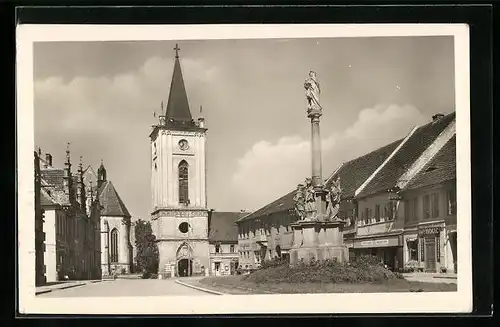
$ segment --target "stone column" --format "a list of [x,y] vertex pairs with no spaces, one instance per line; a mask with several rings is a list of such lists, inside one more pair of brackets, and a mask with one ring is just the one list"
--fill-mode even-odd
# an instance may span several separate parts
[[314,187],[323,186],[322,175],[321,148],[320,129],[319,125],[321,113],[319,112],[310,112],[309,116],[311,120],[311,140],[312,142],[311,146],[312,152],[312,183]]

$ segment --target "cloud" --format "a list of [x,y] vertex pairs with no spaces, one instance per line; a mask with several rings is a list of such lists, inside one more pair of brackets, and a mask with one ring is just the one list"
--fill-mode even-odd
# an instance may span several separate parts
[[[294,188],[296,184],[311,174],[310,169],[311,165],[310,140],[298,136],[282,137],[275,144],[264,140],[254,144],[242,157],[237,160],[237,168],[232,180],[233,197],[242,208],[254,210],[276,199]],[[355,122],[341,133],[328,135],[322,140],[323,166],[323,177],[327,178],[332,171],[341,163],[362,155],[372,150],[405,136],[415,125],[424,122],[423,116],[418,109],[409,105],[378,105],[374,107],[361,110]]]
[[[63,156],[65,142],[72,142],[72,157],[83,155],[85,162],[96,164],[103,158],[110,175],[132,214],[147,217],[150,208],[149,151],[147,135],[153,120],[153,111],[159,112],[161,100],[167,101],[173,67],[172,58],[153,57],[147,60],[142,66],[113,76],[85,77],[78,76],[68,81],[58,77],[35,80],[35,136],[37,144],[45,151],[52,151],[56,161]],[[191,100],[198,98],[196,94],[205,92],[206,84],[215,79],[219,71],[204,62],[185,58],[182,63],[183,74],[190,76],[184,80]]]

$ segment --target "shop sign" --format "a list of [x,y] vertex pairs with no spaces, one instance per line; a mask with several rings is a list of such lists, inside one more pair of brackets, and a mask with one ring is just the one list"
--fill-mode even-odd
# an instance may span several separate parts
[[362,247],[366,248],[367,247],[380,247],[395,246],[399,246],[399,238],[395,237],[394,238],[390,238],[374,240],[367,240],[355,242],[355,246],[353,247]]
[[426,228],[419,230],[419,234],[422,235],[434,235],[439,233],[441,229],[440,227],[428,227],[430,228]]
[[363,246],[378,246],[387,245],[389,244],[389,240],[387,239],[383,239],[385,240],[377,240],[363,241],[360,243],[362,247]]

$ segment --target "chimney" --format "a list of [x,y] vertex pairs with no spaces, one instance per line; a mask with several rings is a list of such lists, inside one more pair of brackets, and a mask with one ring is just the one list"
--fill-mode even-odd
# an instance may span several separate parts
[[440,113],[436,113],[436,114],[432,116],[432,121],[435,122],[439,120],[444,117],[444,114]]
[[45,156],[45,168],[52,166],[52,155],[47,153]]

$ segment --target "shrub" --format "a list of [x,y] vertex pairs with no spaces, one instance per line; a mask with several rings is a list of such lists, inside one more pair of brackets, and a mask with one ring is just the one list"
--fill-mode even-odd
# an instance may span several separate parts
[[283,265],[288,264],[285,260],[283,260],[280,258],[274,258],[272,259],[263,261],[258,269],[264,269],[274,267],[278,267]]
[[368,282],[375,283],[381,283],[393,279],[403,278],[401,274],[393,272],[383,266],[377,257],[369,256],[360,256],[350,262],[340,263],[335,260],[318,261],[313,259],[308,264],[300,262],[292,267],[286,262],[274,260],[264,263],[260,269],[251,273],[243,278],[247,280],[256,283],[305,283],[309,282],[316,283],[364,283]]
[[445,267],[441,267],[440,269],[441,273],[446,273],[447,272],[447,268]]
[[151,273],[146,271],[145,273],[144,271],[141,277],[143,279],[148,279],[150,278],[152,274]]
[[152,279],[158,279],[158,274],[154,273],[151,273],[149,278]]

